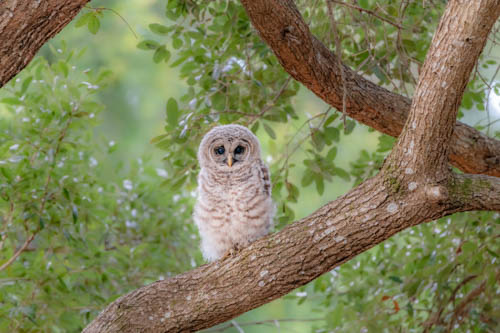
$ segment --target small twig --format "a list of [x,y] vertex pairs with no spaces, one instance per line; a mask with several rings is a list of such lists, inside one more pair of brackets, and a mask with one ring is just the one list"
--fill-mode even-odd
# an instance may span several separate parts
[[461,281],[455,288],[452,293],[448,302],[449,303],[454,303],[456,295],[459,289],[470,281],[476,278],[478,276],[476,275],[470,275]]
[[26,240],[22,246],[16,251],[12,257],[3,264],[0,267],[0,271],[4,270],[6,268],[12,264],[22,252],[24,252],[34,238],[38,231],[36,231],[30,235]]
[[467,306],[485,290],[487,280],[485,280],[475,288],[466,296],[462,302],[460,302],[453,312],[453,315],[448,325],[447,332],[451,332],[453,327],[454,322],[456,321],[459,316],[464,316]]
[[261,111],[250,123],[251,125],[257,119],[261,117],[268,111],[273,107],[275,106],[276,102],[278,99],[283,93],[285,89],[288,85],[292,78],[293,77],[289,76],[281,87],[280,89],[274,97],[272,101],[264,107],[263,107]]
[[403,26],[379,15],[373,11],[348,3],[336,0],[328,0],[335,3],[341,5],[357,10],[361,12],[364,12],[377,18],[399,29],[405,29]]
[[244,331],[238,324],[235,320],[231,320],[231,322],[232,326],[233,326],[237,329],[239,333],[244,333]]

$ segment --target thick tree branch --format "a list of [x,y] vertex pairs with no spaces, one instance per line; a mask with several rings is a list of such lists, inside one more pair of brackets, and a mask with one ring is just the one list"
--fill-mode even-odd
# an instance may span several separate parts
[[[465,195],[459,188],[443,187],[422,186],[410,191],[403,190],[396,194],[391,186],[385,181],[386,175],[382,174],[370,179],[340,198],[324,206],[310,216],[287,227],[281,231],[258,241],[241,251],[237,256],[207,265],[163,281],[159,281],[134,291],[118,299],[109,306],[85,329],[84,333],[111,332],[190,332],[213,326],[280,297],[305,284],[385,240],[403,229],[469,208],[461,204]],[[454,193],[454,196],[436,196],[436,188],[445,193]],[[500,204],[497,191],[497,201],[486,204],[497,208]],[[479,201],[485,199],[488,193],[484,192]]]
[[[271,48],[286,71],[326,102],[342,111],[343,83],[337,58],[329,49],[310,33],[309,29],[292,0],[241,0],[253,24],[262,38]],[[343,64],[348,94],[346,104],[347,115],[383,133],[396,137],[400,134],[410,109],[411,100],[380,87],[359,75]],[[492,139],[467,125],[457,122],[452,140],[450,155],[450,162],[464,172],[486,174],[500,177],[500,141]]]
[[464,174],[460,174],[453,177],[449,183],[449,191],[450,200],[458,200],[465,210],[481,210],[500,211],[500,178],[482,175]]
[[[500,181],[494,177],[471,175],[455,175],[428,162],[429,171],[409,172],[404,169],[390,169],[391,162],[408,162],[406,156],[389,157],[389,162],[376,177],[369,179],[343,196],[321,208],[311,215],[286,227],[282,231],[255,242],[235,256],[141,288],[121,297],[106,308],[83,332],[89,333],[98,332],[190,332],[213,326],[284,295],[296,288],[309,282],[406,228],[457,212],[478,209],[497,210],[500,206]],[[431,94],[421,92],[412,109],[412,119],[423,125],[411,133],[408,124],[396,147],[404,152],[413,149],[412,145],[444,145],[444,149],[438,148],[436,154],[415,148],[416,159],[434,158],[446,167],[446,150],[453,126],[453,119],[465,86],[462,78],[470,71],[468,61],[460,69],[438,59],[436,73],[445,68],[445,80],[456,77],[457,83],[446,82],[445,86],[458,85],[441,91],[441,98],[451,104],[444,106],[434,101]],[[434,70],[432,57],[456,43],[461,43],[464,30],[469,29],[477,48],[481,46],[493,22],[491,16],[498,16],[500,4],[499,0],[479,0],[486,10],[465,1],[451,0],[443,17],[425,66]],[[467,28],[447,32],[443,27],[452,27],[463,12],[468,17],[478,17],[477,26],[462,22]],[[424,90],[428,86],[433,87],[437,78],[422,75],[418,90]],[[436,108],[425,109],[425,105],[433,102]],[[436,171],[443,173],[443,178],[435,176]],[[435,123],[424,122],[429,116]],[[476,58],[480,51],[470,55]],[[450,13],[458,13],[458,18]],[[414,167],[420,164],[407,164]]]
[[48,40],[54,36],[75,17],[83,6],[91,0],[45,0],[43,1],[11,0],[0,1],[0,88],[4,85],[27,65],[38,51]]

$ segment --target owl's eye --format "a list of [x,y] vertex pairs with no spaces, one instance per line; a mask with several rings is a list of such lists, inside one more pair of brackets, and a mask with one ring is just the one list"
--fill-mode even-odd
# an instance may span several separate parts
[[221,146],[217,148],[215,148],[215,152],[217,155],[221,155],[224,154],[225,150],[226,149],[222,146]]
[[234,152],[236,154],[242,154],[244,152],[245,148],[242,146],[237,146]]

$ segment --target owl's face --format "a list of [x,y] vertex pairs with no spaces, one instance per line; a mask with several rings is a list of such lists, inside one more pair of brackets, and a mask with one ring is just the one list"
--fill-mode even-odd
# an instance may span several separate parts
[[215,127],[205,135],[200,145],[198,153],[198,157],[201,167],[208,167],[226,171],[237,170],[252,163],[256,159],[260,158],[260,148],[258,140],[247,128],[239,125],[225,125]]

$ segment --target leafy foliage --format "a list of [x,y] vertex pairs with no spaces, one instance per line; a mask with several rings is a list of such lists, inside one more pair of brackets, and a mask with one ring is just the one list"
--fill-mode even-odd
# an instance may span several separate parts
[[1,263],[12,257],[20,244],[32,239],[20,257],[0,271],[0,331],[78,331],[105,304],[133,288],[182,271],[194,265],[194,258],[184,244],[194,237],[193,228],[183,223],[189,216],[191,201],[190,196],[175,196],[157,185],[157,173],[143,161],[134,162],[128,172],[117,170],[118,176],[111,180],[99,177],[99,165],[113,158],[113,144],[107,145],[94,141],[92,129],[103,106],[96,98],[96,92],[103,88],[110,75],[110,71],[79,70],[76,63],[78,55],[63,48],[53,51],[57,57],[51,64],[39,57],[4,89],[1,101],[8,107],[0,124],[0,171],[2,175],[0,183],[0,253]]

